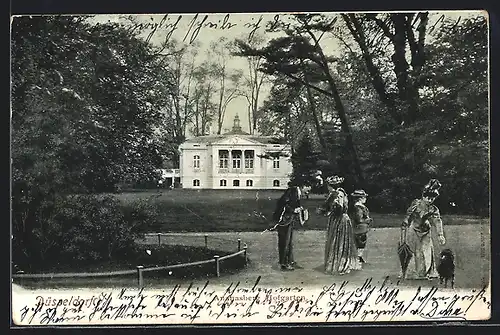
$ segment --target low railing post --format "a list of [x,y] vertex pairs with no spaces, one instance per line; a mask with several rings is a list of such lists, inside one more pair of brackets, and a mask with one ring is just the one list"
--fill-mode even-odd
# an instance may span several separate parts
[[241,239],[236,240],[238,241],[238,251],[242,250],[241,249]]
[[219,256],[217,255],[214,256],[215,262],[216,276],[219,277],[220,277],[220,269]]
[[161,233],[159,233],[157,234],[158,240],[158,245],[160,248],[161,244]]
[[205,234],[204,238],[205,244],[205,248],[208,248],[208,235]]
[[138,266],[137,267],[138,283],[139,288],[143,288],[143,267],[144,266],[140,265]]
[[247,263],[247,246],[245,243],[243,250],[244,248],[244,264],[246,267]]

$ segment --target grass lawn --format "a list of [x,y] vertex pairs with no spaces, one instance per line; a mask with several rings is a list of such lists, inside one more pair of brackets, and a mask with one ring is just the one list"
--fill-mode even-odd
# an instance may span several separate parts
[[[310,285],[325,285],[340,279],[322,273],[321,268],[325,238],[326,218],[316,215],[314,209],[322,203],[324,196],[315,195],[303,200],[303,205],[310,210],[310,220],[304,227],[298,230],[294,238],[295,259],[305,268],[284,274],[278,269],[276,232],[260,233],[270,225],[269,218],[282,191],[240,191],[236,190],[206,191],[176,189],[160,193],[156,191],[123,193],[115,195],[125,202],[151,197],[160,210],[160,223],[148,225],[148,232],[169,232],[168,236],[162,237],[162,243],[172,246],[196,247],[205,245],[203,234],[189,234],[199,232],[208,233],[208,248],[215,250],[223,250],[227,253],[236,251],[238,238],[248,246],[249,265],[241,271],[241,258],[233,265],[226,263],[221,265],[221,276],[210,281],[222,284],[234,282],[253,283],[258,276],[262,276],[262,285],[288,285],[306,283]],[[456,255],[456,268],[457,287],[480,287],[489,281],[490,257],[490,245],[489,218],[451,215],[444,213],[443,218],[447,242],[445,246],[453,249]],[[367,251],[368,265],[360,272],[355,272],[342,279],[362,284],[366,277],[381,281],[386,276],[396,277],[399,271],[399,262],[396,251],[403,214],[379,214],[372,210],[374,224],[369,236]],[[74,280],[62,279],[34,282],[21,281],[17,283],[30,287],[128,287],[136,285],[136,277],[125,278],[79,278]],[[171,275],[167,273],[158,273],[155,277],[149,273],[145,274],[145,285],[149,287],[162,287],[166,284],[181,283],[188,277],[197,280],[207,280],[194,273],[175,272]],[[173,260],[165,256],[165,262],[183,262],[189,253],[184,249],[175,249]],[[158,238],[153,235],[148,237],[141,248],[153,248]],[[133,268],[140,263],[148,264],[145,259],[132,259],[129,266]],[[405,285],[432,285],[437,283],[409,282]],[[213,273],[214,268],[206,268],[197,273]],[[114,271],[113,264],[107,264],[106,271]],[[204,254],[201,256],[211,258],[213,254]],[[441,247],[436,244],[438,253]],[[222,256],[223,251],[216,251]]]
[[[270,219],[275,207],[277,199],[281,196],[283,191],[277,190],[250,191],[246,190],[195,190],[173,189],[160,192],[154,191],[132,192],[117,194],[116,196],[125,202],[152,197],[152,201],[157,205],[160,213],[159,223],[149,225],[148,231],[155,232],[188,232],[261,231],[265,229],[271,224]],[[325,199],[325,195],[311,195],[309,199],[303,199],[302,205],[309,209],[310,219],[302,229],[311,230],[324,230],[326,225],[326,218],[316,214],[315,210]],[[403,214],[379,214],[371,208],[374,228],[399,227],[403,218]],[[490,219],[467,216],[447,215],[443,212],[443,220],[445,225],[456,225],[480,223],[488,223]],[[367,207],[371,206],[368,200]]]

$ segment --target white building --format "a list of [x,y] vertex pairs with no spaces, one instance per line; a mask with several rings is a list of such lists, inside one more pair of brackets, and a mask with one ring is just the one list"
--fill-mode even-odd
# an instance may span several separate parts
[[222,135],[211,135],[195,137],[187,140],[180,145],[180,178],[183,188],[206,189],[286,189],[292,172],[291,150],[289,145],[275,143],[271,137],[251,135],[241,130],[239,117],[235,116],[233,130]]
[[178,169],[160,169],[157,171],[160,175],[160,178],[158,182],[159,186],[165,188],[171,188],[180,183],[180,170]]

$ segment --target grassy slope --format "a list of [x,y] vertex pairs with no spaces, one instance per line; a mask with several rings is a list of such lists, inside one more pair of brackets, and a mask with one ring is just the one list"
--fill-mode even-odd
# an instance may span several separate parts
[[[125,201],[129,201],[153,197],[160,210],[160,224],[151,224],[148,230],[160,232],[191,232],[202,231],[206,232],[229,231],[260,231],[266,229],[270,224],[269,219],[274,209],[277,200],[282,193],[281,191],[208,190],[183,190],[179,189],[160,193],[154,191],[122,193],[116,196]],[[304,229],[325,229],[326,223],[326,218],[316,215],[315,210],[324,200],[324,195],[313,195],[308,199],[302,200],[303,206],[309,209],[310,219]],[[392,227],[398,227],[403,219],[403,214],[378,214],[375,210],[371,209],[374,220],[373,228]],[[488,223],[489,219],[467,216],[449,215],[443,214],[444,225],[458,225],[476,223]]]

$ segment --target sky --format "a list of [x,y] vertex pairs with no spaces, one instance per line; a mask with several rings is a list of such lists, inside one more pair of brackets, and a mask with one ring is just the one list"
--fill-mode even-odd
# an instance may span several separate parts
[[[132,16],[136,22],[142,23],[145,29],[143,35],[145,39],[151,34],[151,43],[159,45],[166,39],[175,39],[186,44],[196,42],[200,43],[200,52],[197,58],[197,62],[202,62],[206,57],[210,43],[222,37],[229,39],[249,37],[253,34],[262,34],[266,40],[274,38],[275,34],[266,33],[265,29],[267,22],[290,22],[290,16],[285,13],[223,13],[219,14],[178,14],[104,15],[97,15],[93,20],[99,22],[127,22],[125,16]],[[238,114],[244,131],[249,131],[247,109],[247,100],[242,97],[234,100],[228,105],[223,127],[229,130],[232,127],[234,116]],[[431,12],[428,28],[442,15],[454,18],[471,16],[480,14],[480,12],[460,11],[442,11],[440,12]],[[322,38],[321,45],[326,55],[338,55],[340,41],[329,35]],[[248,73],[248,64],[246,59],[242,57],[232,57],[229,62],[229,67],[235,69],[242,69],[244,74]],[[270,85],[262,88],[259,104],[260,106],[268,95]],[[322,13],[333,18],[340,13]],[[342,24],[339,16],[336,24]]]

